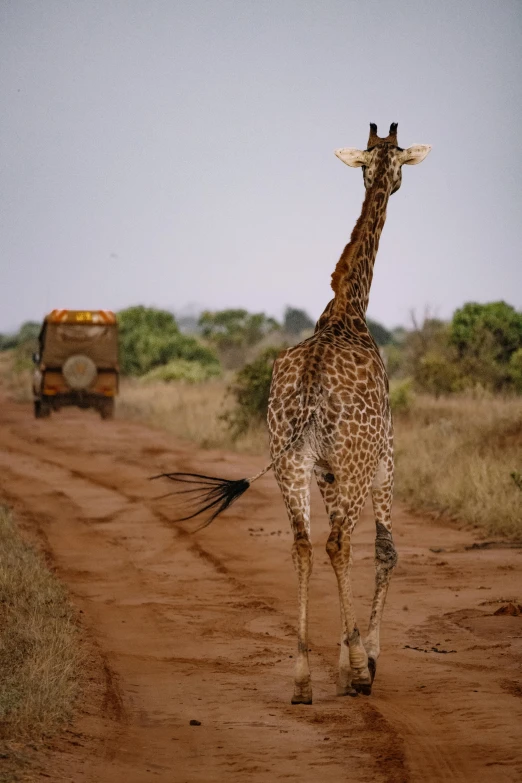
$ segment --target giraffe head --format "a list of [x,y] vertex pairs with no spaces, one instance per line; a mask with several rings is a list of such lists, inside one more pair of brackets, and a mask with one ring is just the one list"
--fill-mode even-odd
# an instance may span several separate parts
[[391,193],[395,193],[400,187],[402,179],[402,164],[415,165],[423,161],[431,149],[431,145],[413,145],[407,149],[399,148],[397,140],[397,123],[392,123],[387,138],[382,138],[377,135],[377,125],[371,122],[367,150],[360,150],[353,148],[343,148],[335,151],[335,155],[346,164],[352,167],[362,167],[365,187],[367,189],[371,187],[375,181],[378,172],[384,176],[388,176],[391,180]]

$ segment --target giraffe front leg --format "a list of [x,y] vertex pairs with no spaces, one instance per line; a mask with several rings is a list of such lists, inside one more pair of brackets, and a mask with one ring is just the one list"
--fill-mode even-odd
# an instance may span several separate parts
[[369,658],[369,666],[373,681],[376,671],[377,662],[380,652],[380,626],[392,573],[398,559],[392,536],[391,512],[393,489],[393,459],[391,451],[380,463],[372,488],[372,499],[376,524],[375,557],[375,590],[367,635],[365,641],[365,645]]

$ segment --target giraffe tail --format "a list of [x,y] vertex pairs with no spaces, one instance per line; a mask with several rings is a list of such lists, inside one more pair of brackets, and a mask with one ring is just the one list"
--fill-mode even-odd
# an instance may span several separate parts
[[209,511],[210,515],[193,532],[205,528],[220,514],[224,511],[246,492],[253,483],[272,468],[272,462],[258,473],[251,477],[237,480],[230,480],[198,474],[178,472],[159,474],[151,477],[151,480],[165,478],[177,483],[189,485],[189,487],[168,493],[160,498],[169,497],[173,495],[185,496],[179,499],[189,507],[190,513],[173,521],[177,522],[189,520]]

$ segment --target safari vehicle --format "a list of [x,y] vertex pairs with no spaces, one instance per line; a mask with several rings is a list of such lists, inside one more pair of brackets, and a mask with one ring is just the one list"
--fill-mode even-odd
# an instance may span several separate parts
[[118,347],[118,327],[115,315],[110,311],[101,310],[93,311],[53,310],[44,320],[39,337],[39,352],[32,357],[36,365],[33,376],[34,412],[36,418],[48,417],[52,410],[59,411],[62,406],[74,405],[83,408],[96,408],[104,420],[114,416],[114,400],[119,384]]

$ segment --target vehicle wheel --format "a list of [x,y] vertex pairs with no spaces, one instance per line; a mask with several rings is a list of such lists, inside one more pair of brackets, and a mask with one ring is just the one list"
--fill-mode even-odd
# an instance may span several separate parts
[[114,403],[114,399],[109,399],[102,402],[100,409],[101,418],[105,420],[114,418],[114,410],[115,406]]
[[51,412],[51,408],[48,402],[44,400],[39,399],[34,401],[34,412],[35,418],[45,418],[50,416]]

